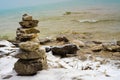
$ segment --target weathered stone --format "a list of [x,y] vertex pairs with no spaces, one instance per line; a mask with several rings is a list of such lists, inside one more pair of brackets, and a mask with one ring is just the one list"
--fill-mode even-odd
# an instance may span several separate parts
[[15,71],[20,75],[30,75],[38,73],[37,72],[37,71],[42,70],[42,63],[40,59],[30,60],[24,60],[20,59],[15,63],[14,67]]
[[98,46],[94,46],[91,50],[94,52],[98,52],[102,50],[103,48],[103,46],[101,45],[96,45]]
[[68,42],[70,41],[64,36],[60,36],[56,38],[57,41],[61,41]]
[[62,46],[56,47],[52,47],[51,50],[54,56],[55,55],[60,55],[62,57],[66,57],[66,54],[76,54],[77,50],[79,50],[79,49],[76,45],[72,44],[67,44]]
[[102,44],[102,42],[100,41],[92,41],[93,43],[98,44]]
[[37,27],[39,21],[37,20],[34,20],[30,21],[22,21],[18,23],[23,27],[21,28],[30,28]]
[[45,52],[45,51],[41,49],[34,51],[25,51],[20,49],[19,51],[18,49],[18,54],[15,55],[16,58],[25,59],[42,59],[46,57]]
[[51,42],[51,40],[47,38],[45,39],[40,40],[40,44],[43,45],[47,43]]
[[35,51],[39,49],[39,44],[34,42],[28,41],[27,42],[23,42],[19,44],[20,49],[27,51]]
[[32,16],[30,16],[26,14],[24,14],[22,18],[23,21],[31,21],[32,20]]

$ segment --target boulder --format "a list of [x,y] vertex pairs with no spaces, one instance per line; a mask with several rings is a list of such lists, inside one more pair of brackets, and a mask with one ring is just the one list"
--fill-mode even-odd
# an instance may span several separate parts
[[66,57],[67,55],[65,54],[76,54],[78,52],[76,51],[80,49],[75,45],[73,44],[67,44],[65,45],[56,47],[52,47],[51,50],[53,54],[54,55],[58,55],[62,57]]
[[19,53],[14,56],[17,58],[24,59],[28,60],[26,59],[42,59],[46,57],[45,52],[45,51],[41,49],[34,51],[26,51],[19,49],[18,52]]
[[24,60],[20,59],[15,63],[14,67],[15,71],[20,75],[30,75],[38,73],[37,72],[37,71],[42,70],[42,63],[40,59],[30,60]]
[[20,49],[27,51],[35,51],[39,49],[39,44],[34,42],[28,41],[27,42],[23,42],[19,44]]
[[18,23],[23,27],[21,28],[30,28],[37,27],[39,21],[37,20],[34,20],[30,21],[22,21]]

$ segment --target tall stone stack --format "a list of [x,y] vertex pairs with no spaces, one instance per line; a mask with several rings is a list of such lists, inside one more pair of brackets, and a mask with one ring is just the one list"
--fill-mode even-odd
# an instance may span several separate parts
[[38,32],[39,33],[41,32],[35,28],[37,27],[39,21],[38,20],[34,20],[31,18],[33,17],[26,14],[24,14],[22,18],[22,21],[18,23],[22,26],[19,28],[17,28],[16,35],[16,40],[19,42],[32,41],[39,42],[39,37],[37,36],[39,36]]
[[34,28],[37,26],[38,22],[38,20],[32,20],[32,16],[28,16],[26,13],[24,16],[23,14],[22,22],[20,22],[20,24],[22,27],[17,29],[16,34],[17,35],[16,40],[20,42],[19,44],[19,48],[20,48],[15,56],[17,58],[19,58],[19,60],[15,63],[14,68],[16,72],[20,75],[32,75],[38,73],[36,72],[44,69],[47,69],[47,62],[45,52],[44,50],[40,49],[40,46],[38,42],[38,34],[40,31]]

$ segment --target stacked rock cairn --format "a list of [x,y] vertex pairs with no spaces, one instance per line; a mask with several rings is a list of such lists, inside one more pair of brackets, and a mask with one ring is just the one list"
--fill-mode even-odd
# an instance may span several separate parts
[[20,48],[15,56],[17,58],[19,58],[17,62],[15,63],[14,68],[16,72],[20,75],[32,75],[38,73],[36,72],[44,69],[47,69],[47,62],[46,58],[45,51],[41,49],[40,48],[38,33],[40,33],[40,31],[36,29],[36,28],[38,24],[38,20],[34,20],[31,18],[33,17],[26,14],[24,14],[22,18],[22,21],[18,23],[22,26],[21,27],[17,29],[16,34],[16,41],[20,42],[19,43],[19,48]]

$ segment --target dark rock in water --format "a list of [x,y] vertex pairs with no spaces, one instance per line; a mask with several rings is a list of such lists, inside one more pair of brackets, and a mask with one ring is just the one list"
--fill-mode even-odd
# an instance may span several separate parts
[[45,50],[46,52],[50,52],[51,50],[51,48],[50,47],[46,47]]
[[120,41],[117,41],[117,45],[119,45],[120,47]]
[[102,44],[102,42],[100,41],[92,41],[93,43],[98,44]]
[[18,23],[23,27],[21,28],[30,28],[37,27],[39,21],[37,20],[34,20],[30,21],[23,21]]
[[59,41],[69,42],[69,40],[64,36],[59,36],[61,37],[57,37],[56,40]]
[[24,60],[20,59],[15,63],[14,67],[15,71],[20,75],[31,75],[37,73],[37,71],[42,70],[42,63],[40,59],[30,60]]
[[39,44],[34,42],[28,41],[27,42],[23,42],[19,44],[20,49],[27,51],[35,51],[39,49]]
[[25,59],[41,59],[45,57],[46,57],[45,52],[44,50],[39,50],[41,49],[34,51],[28,51],[18,50],[18,54],[15,55],[16,58]]
[[65,44],[67,45],[56,47],[52,47],[51,50],[53,54],[54,55],[58,55],[62,57],[66,57],[67,55],[65,54],[76,54],[77,50],[79,50],[79,49],[76,45],[72,44]]
[[40,44],[43,45],[47,43],[51,42],[51,40],[46,38],[47,39],[40,40]]

